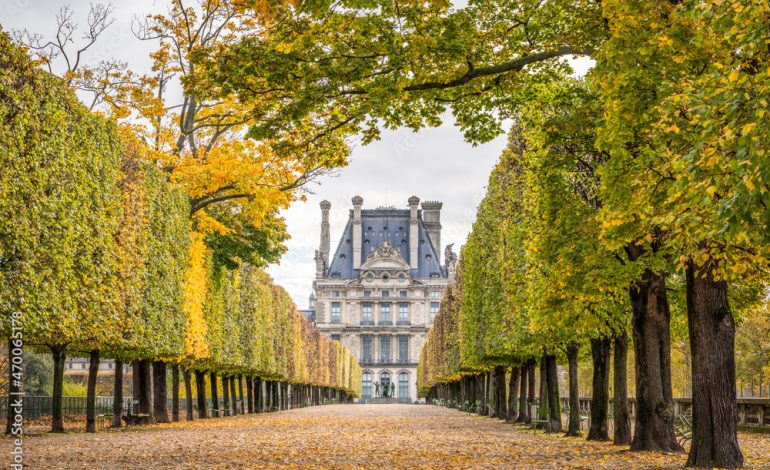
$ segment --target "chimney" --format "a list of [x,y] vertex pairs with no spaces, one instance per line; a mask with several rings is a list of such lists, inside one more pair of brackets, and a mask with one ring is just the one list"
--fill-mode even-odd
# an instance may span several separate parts
[[436,252],[436,257],[440,265],[441,237],[441,231],[440,214],[443,204],[442,202],[434,201],[424,201],[421,205],[423,222],[428,236]]
[[419,235],[418,224],[418,205],[420,201],[418,197],[413,196],[408,199],[408,201],[410,212],[409,243],[410,251],[409,260],[411,269],[418,269],[419,260],[418,259]]
[[363,198],[359,196],[355,196],[352,198],[353,208],[353,269],[359,269],[361,265],[362,239],[362,230],[361,209],[363,201]]
[[324,265],[324,268],[328,268],[330,264],[329,262],[330,248],[330,234],[329,213],[331,206],[331,202],[325,200],[320,203],[320,207],[322,212],[320,246],[319,248]]

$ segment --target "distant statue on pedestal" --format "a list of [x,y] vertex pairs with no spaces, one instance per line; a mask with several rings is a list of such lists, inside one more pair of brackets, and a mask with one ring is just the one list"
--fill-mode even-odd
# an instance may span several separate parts
[[375,391],[375,395],[373,396],[378,397],[379,395],[379,386],[380,386],[379,382],[374,382]]

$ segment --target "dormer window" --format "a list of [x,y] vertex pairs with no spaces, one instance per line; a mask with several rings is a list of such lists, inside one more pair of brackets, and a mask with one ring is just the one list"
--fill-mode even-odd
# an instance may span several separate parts
[[384,282],[388,282],[389,280],[390,279],[388,274],[384,274],[382,277],[382,281]]
[[339,259],[344,260],[346,259],[346,255],[344,254],[340,254],[339,257]]

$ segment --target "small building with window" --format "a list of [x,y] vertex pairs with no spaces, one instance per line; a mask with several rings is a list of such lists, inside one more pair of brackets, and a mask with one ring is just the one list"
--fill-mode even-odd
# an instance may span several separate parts
[[382,395],[384,389],[392,390],[392,396],[403,402],[417,401],[416,369],[420,351],[439,308],[449,281],[453,277],[457,258],[448,245],[444,253],[446,260],[442,266],[440,255],[441,233],[440,212],[443,204],[439,202],[420,202],[417,197],[409,197],[407,209],[392,208],[362,209],[363,199],[357,196],[352,199],[353,205],[335,251],[331,252],[331,237],[329,219],[331,204],[327,201],[321,202],[321,244],[315,255],[316,278],[313,284],[315,298],[314,315],[316,326],[333,339],[339,341],[358,357],[362,369],[363,401]]

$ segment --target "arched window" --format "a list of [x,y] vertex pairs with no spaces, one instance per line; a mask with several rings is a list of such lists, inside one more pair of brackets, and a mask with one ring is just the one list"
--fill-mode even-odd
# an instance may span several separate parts
[[372,374],[369,372],[364,372],[362,376],[362,399],[372,399]]
[[398,376],[398,399],[401,400],[409,401],[410,397],[409,396],[409,388],[408,384],[409,380],[409,375],[405,372],[401,372]]

